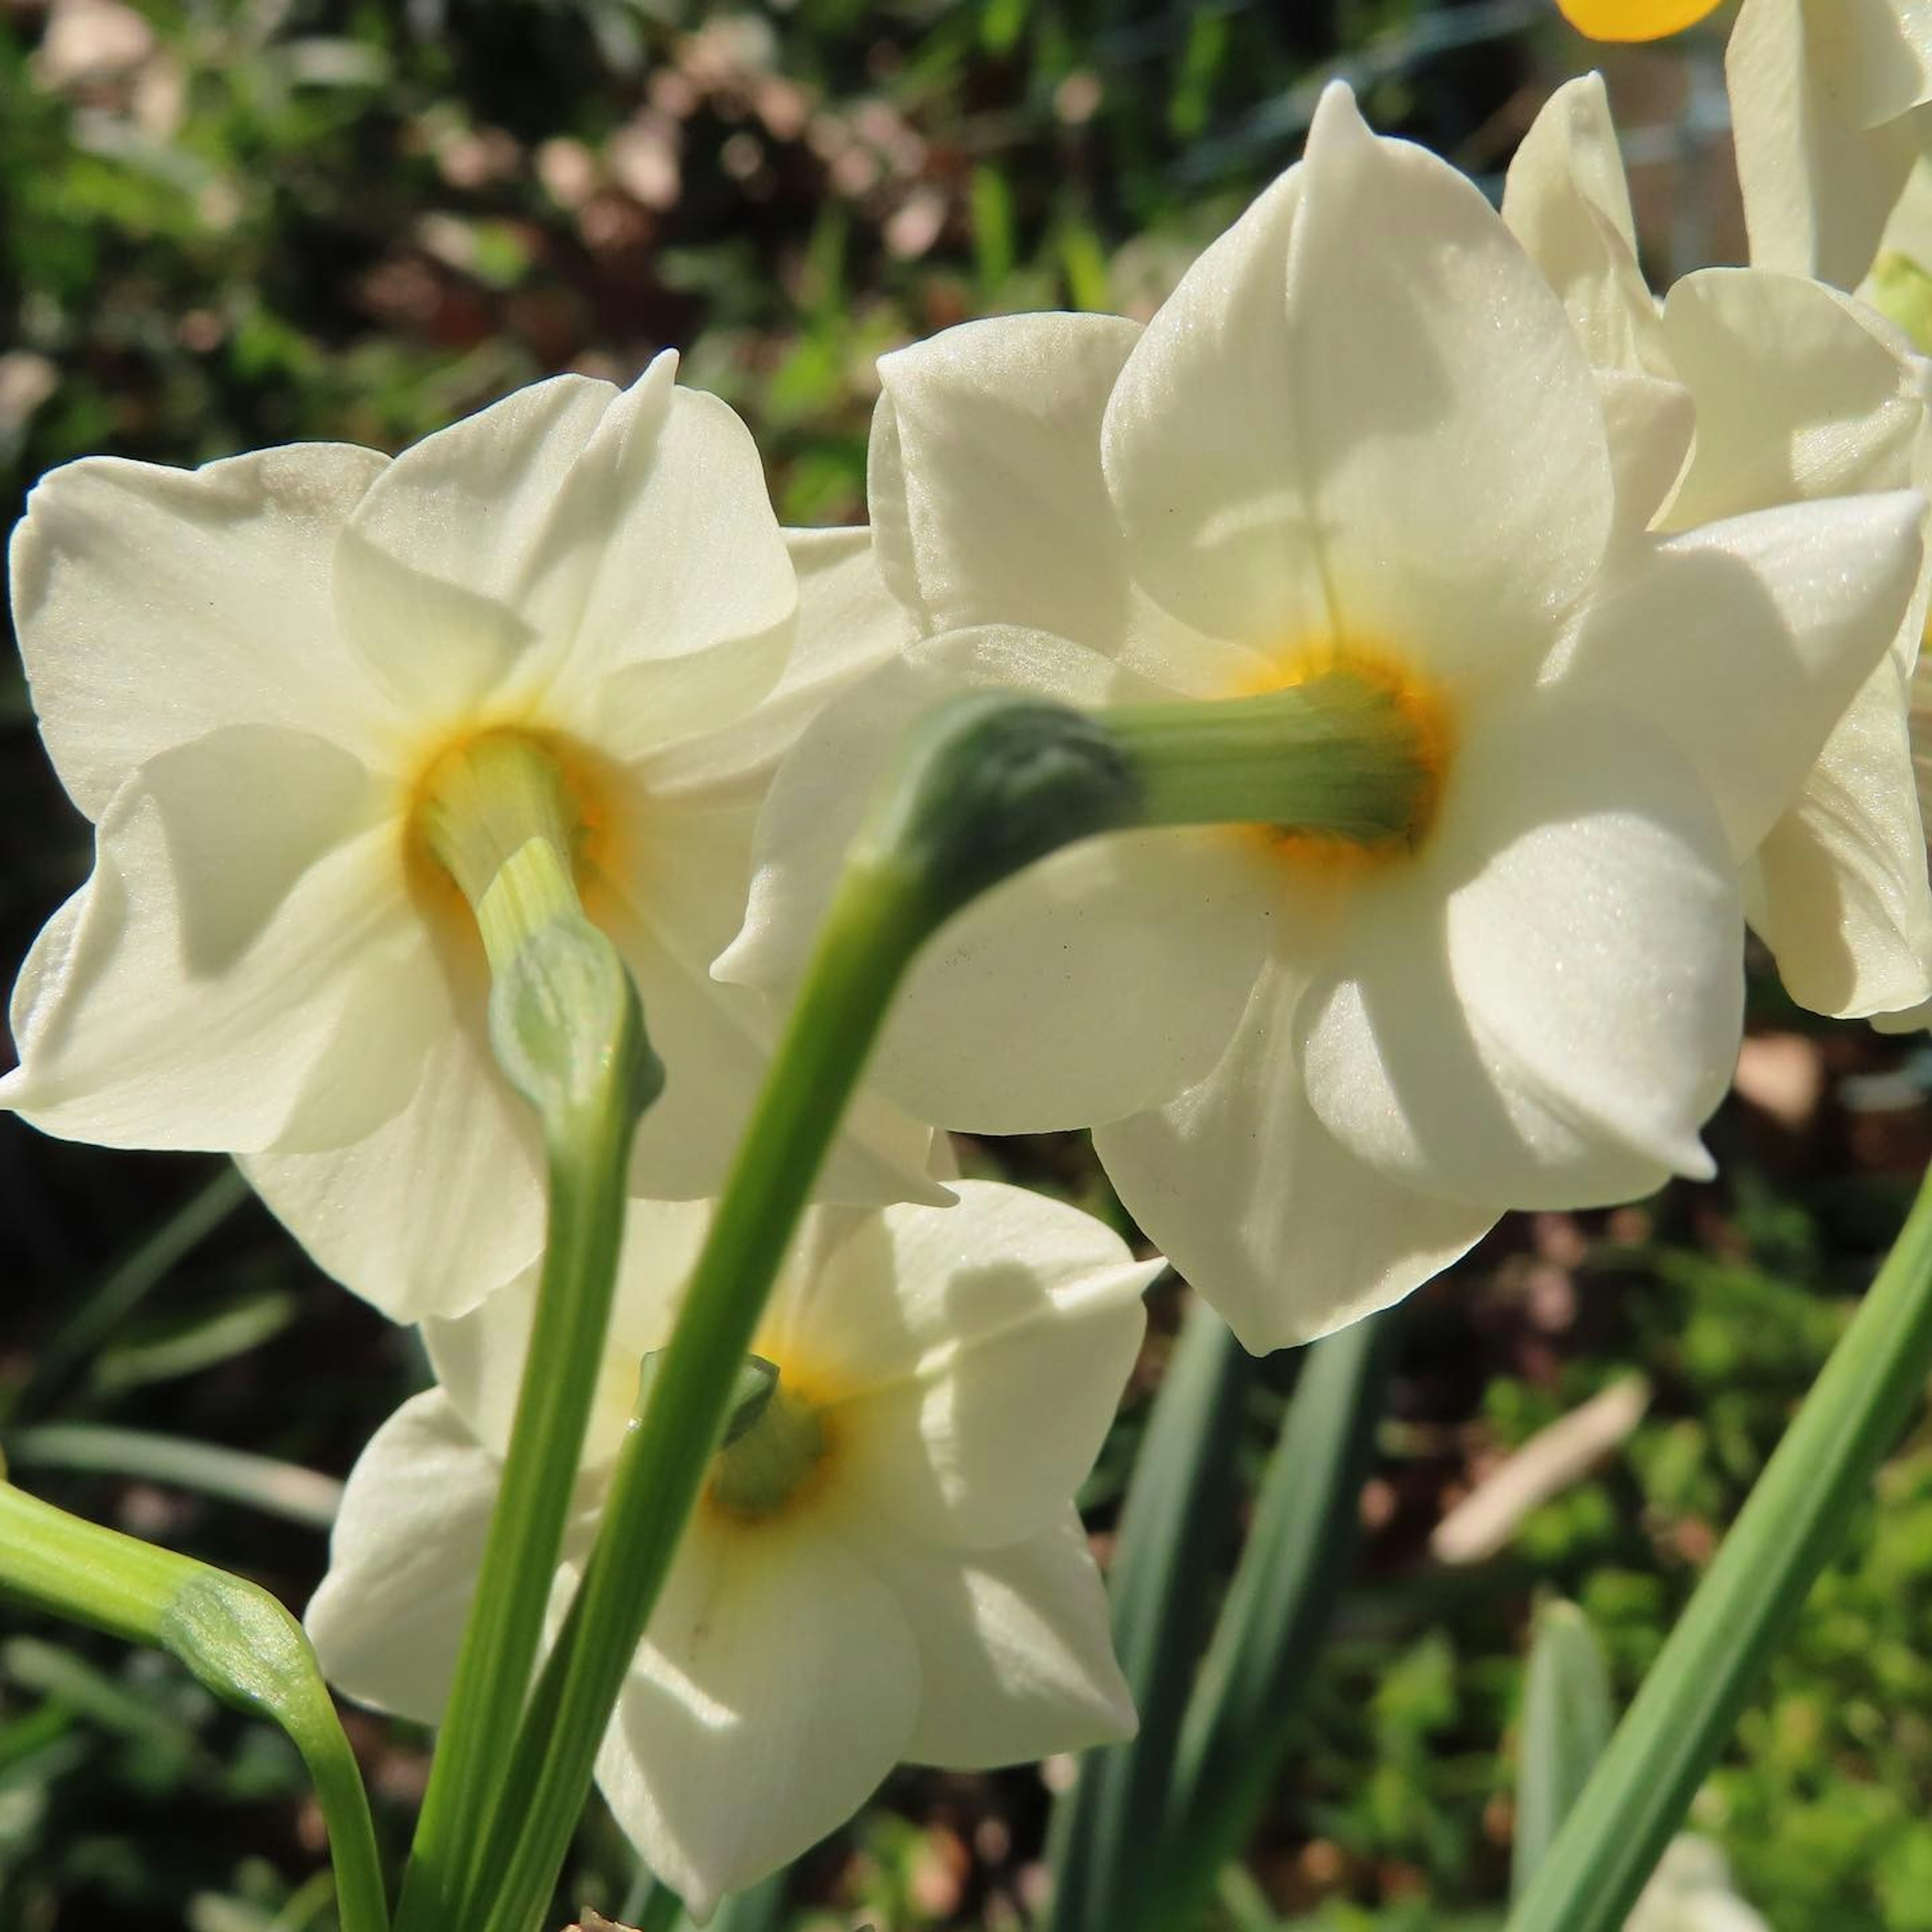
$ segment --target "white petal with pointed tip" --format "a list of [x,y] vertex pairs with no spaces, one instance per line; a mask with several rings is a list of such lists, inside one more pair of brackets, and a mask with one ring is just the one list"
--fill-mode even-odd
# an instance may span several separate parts
[[782,1523],[752,1533],[723,1530],[701,1510],[691,1523],[597,1759],[597,1780],[613,1814],[657,1875],[701,1922],[723,1893],[744,1888],[799,1855],[854,1813],[903,1754],[915,1724],[924,1675],[904,1612],[859,1552],[829,1537]]
[[441,1390],[432,1390],[410,1399],[376,1431],[352,1470],[331,1538],[329,1570],[309,1605],[304,1622],[327,1678],[355,1700],[429,1724],[442,1718],[501,1476],[497,1461],[478,1445]]
[[314,443],[234,457],[189,472],[114,458],[90,458],[53,471],[37,484],[11,541],[9,561],[14,616],[44,739],[63,783],[82,812],[97,820],[117,788],[146,758],[226,725],[265,723],[296,727],[356,750],[388,713],[388,702],[337,634],[330,591],[330,563],[341,529],[388,460],[374,451]]
[[1228,1053],[1208,1078],[1166,1106],[1096,1129],[1094,1146],[1129,1213],[1255,1354],[1302,1344],[1395,1302],[1447,1267],[1485,1233],[1500,1210],[1426,1195],[1362,1160],[1333,1137],[1308,1106],[1294,1052],[1292,1028],[1299,980],[1273,968],[1263,978]]
[[1742,914],[1732,860],[1700,777],[1659,732],[1607,710],[1544,702],[1498,718],[1461,746],[1435,830],[1410,866],[1365,885],[1338,954],[1310,986],[1298,1013],[1304,1075],[1312,1108],[1337,1139],[1388,1175],[1430,1192],[1489,1208],[1599,1204],[1652,1192],[1670,1171],[1708,1175],[1696,1130],[1726,1091],[1742,1021]]
[[1540,650],[1551,622],[1590,580],[1611,530],[1613,487],[1601,412],[1584,358],[1558,299],[1476,189],[1434,156],[1370,135],[1344,87],[1323,95],[1302,164],[1269,190],[1190,272],[1130,356],[1108,407],[1104,430],[1105,470],[1142,580],[1184,622],[1267,650],[1341,638],[1450,674],[1491,674]]
[[248,1150],[277,1144],[328,1148],[374,1130],[404,1103],[422,1051],[422,1019],[438,1003],[434,969],[405,897],[392,832],[371,820],[370,780],[353,759],[325,740],[282,728],[233,726],[153,757],[116,796],[101,818],[94,876],[44,934],[21,976],[12,1018],[22,1064],[0,1083],[0,1101],[50,1132],[116,1146]]
[[[1909,491],[1786,506],[1706,525],[1659,544],[1627,548],[1559,655],[1553,678],[1575,704],[1622,709],[1657,726],[1679,745],[1718,802],[1738,864],[1748,858],[1795,798],[1833,728],[1883,656],[1914,594],[1920,563],[1923,499]],[[1750,694],[1750,729],[1738,729],[1740,693]]]
[[1106,1595],[1077,1513],[1066,1508],[1055,1522],[1024,1541],[961,1558],[937,1558],[910,1539],[874,1545],[868,1553],[905,1612],[921,1658],[923,1690],[917,1719],[903,1754],[911,1762],[962,1769],[997,1767],[1127,1740],[1137,1728],[1131,1695],[1111,1649]]

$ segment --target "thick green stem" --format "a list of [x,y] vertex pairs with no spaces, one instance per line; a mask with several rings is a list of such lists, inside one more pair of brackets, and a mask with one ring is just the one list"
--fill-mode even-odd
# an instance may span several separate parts
[[308,1768],[328,1829],[341,1932],[386,1932],[387,1902],[366,1792],[313,1652],[301,1628],[279,1603],[259,1587],[194,1560],[75,1518],[8,1485],[0,1484],[0,1592],[124,1640],[170,1652],[224,1702],[276,1721],[295,1744]]
[[423,805],[424,837],[471,902],[493,972],[490,1013],[492,1048],[507,1076],[535,1108],[543,1126],[549,1180],[547,1239],[531,1336],[501,1481],[399,1906],[398,1932],[467,1932],[459,1906],[470,1893],[532,1677],[602,1361],[623,1232],[631,1145],[638,1120],[663,1084],[627,971],[608,940],[583,916],[571,872],[568,801],[556,768],[540,746],[502,734],[446,758]]
[[1613,1932],[1622,1924],[1706,1774],[1728,1741],[1762,1670],[1796,1619],[1812,1583],[1840,1544],[1856,1508],[1932,1374],[1932,1176],[1928,1176],[1898,1243],[1773,1457],[1508,1923],[1508,1932]]

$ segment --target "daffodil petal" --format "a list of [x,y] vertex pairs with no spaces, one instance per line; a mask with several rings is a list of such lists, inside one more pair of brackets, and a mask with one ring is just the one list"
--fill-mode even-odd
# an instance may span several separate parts
[[1923,27],[1908,33],[1900,9],[1883,0],[1839,0],[1822,5],[1799,0],[1744,0],[1726,46],[1726,76],[1752,262],[1762,268],[1787,270],[1850,289],[1862,278],[1924,139],[1912,106],[1932,95],[1932,46]]
[[1064,1508],[1055,1522],[1024,1541],[966,1556],[938,1556],[908,1538],[874,1544],[868,1552],[906,1614],[920,1654],[924,1689],[916,1720],[904,1754],[909,1761],[958,1769],[992,1768],[1125,1741],[1137,1728],[1132,1697],[1112,1652],[1106,1597],[1077,1512]]
[[1612,712],[1546,701],[1502,716],[1463,747],[1436,829],[1411,868],[1364,890],[1332,964],[1312,984],[1300,1010],[1303,1071],[1310,1103],[1329,1130],[1362,1159],[1413,1187],[1490,1208],[1602,1204],[1652,1191],[1671,1170],[1701,1176],[1712,1171],[1696,1131],[1726,1091],[1742,1022],[1742,913],[1732,861],[1700,776],[1660,733]]
[[1270,650],[1342,640],[1446,675],[1495,675],[1533,652],[1597,568],[1611,528],[1614,490],[1601,411],[1580,349],[1556,296],[1471,182],[1423,150],[1371,136],[1342,86],[1323,95],[1302,164],[1270,190],[1202,259],[1150,324],[1116,385],[1103,432],[1105,470],[1141,580],[1184,622]]
[[1070,638],[1188,695],[1220,694],[1255,670],[1252,654],[1180,625],[1140,588],[1100,464],[1100,432],[1109,394],[1142,331],[1123,317],[1042,314],[994,318],[964,325],[884,358],[868,469],[868,500],[890,583],[926,636],[991,623],[1022,626]]
[[1036,1534],[1088,1472],[1103,1441],[1144,1328],[1141,1296],[1162,1264],[1132,1262],[1117,1237],[1078,1211],[1022,1190],[962,1182],[959,1208],[888,1209],[883,1242],[847,1244],[820,1273],[820,1293],[797,1328],[824,1340],[836,1356],[823,1372],[835,1388],[842,1373],[858,1389],[827,1409],[842,1508],[937,1544],[984,1550]]
[[1301,1344],[1392,1304],[1439,1272],[1481,1238],[1497,1210],[1426,1195],[1365,1162],[1334,1138],[1309,1107],[1294,1057],[1292,1027],[1301,982],[1273,968],[1262,980],[1228,1052],[1208,1077],[1166,1106],[1096,1129],[1094,1146],[1130,1214],[1255,1354]]
[[1932,885],[1928,885],[1927,850],[1905,722],[1911,681],[1895,654],[1888,654],[1832,731],[1795,806],[1779,819],[1758,852],[1751,922],[1776,956],[1780,976],[1792,998],[1813,1011],[1848,1017],[1892,1012],[1932,998]]
[[225,725],[266,724],[297,727],[358,752],[389,714],[388,700],[338,636],[329,593],[329,564],[340,531],[388,460],[376,452],[344,446],[312,443],[236,457],[189,472],[114,458],[92,458],[56,470],[37,484],[11,542],[9,562],[14,620],[44,740],[63,783],[81,811],[97,820],[120,784],[146,758]]
[[[1832,730],[1891,644],[1914,594],[1920,562],[1923,499],[1908,490],[1774,508],[1703,526],[1666,542],[1627,548],[1560,658],[1554,674],[1564,693],[1580,704],[1622,710],[1654,725],[1677,742],[1711,790],[1741,866],[1792,802]],[[1748,727],[1738,707],[1750,693]]]
[[442,1390],[432,1390],[410,1399],[376,1431],[351,1472],[331,1538],[329,1570],[309,1604],[304,1622],[327,1678],[354,1701],[428,1724],[441,1719],[500,1480],[498,1462],[477,1444]]
[[403,1104],[420,1060],[423,1016],[437,1004],[434,968],[404,892],[392,831],[372,820],[369,774],[327,741],[281,728],[236,726],[152,757],[116,795],[102,816],[93,877],[43,935],[21,976],[12,1018],[22,1064],[0,1082],[0,1101],[51,1132],[113,1146],[247,1150],[276,1144],[329,1147],[371,1130]]
[[1504,220],[1558,295],[1594,368],[1662,376],[1670,373],[1659,312],[1639,264],[1628,188],[1602,77],[1593,74],[1570,82],[1552,94],[1517,149],[1507,176],[1502,210]]
[[1846,297],[1803,277],[1755,269],[1710,269],[1684,278],[1672,288],[1664,322],[1675,367],[1696,399],[1696,437],[1692,462],[1663,521],[1674,530],[1793,502],[1904,488],[1912,482],[1913,455],[1927,414],[1917,370],[1886,323]]
[[795,1857],[854,1814],[904,1753],[915,1723],[923,1684],[919,1654],[902,1610],[868,1566],[838,1540],[788,1522],[744,1529],[700,1514],[692,1522],[622,1690],[597,1762],[597,1780],[614,1815],[656,1874],[701,1922],[723,1893],[745,1888]]
[[[888,1023],[874,1064],[879,1086],[916,1116],[965,1130],[1003,1133],[1077,1126],[1135,1111],[1175,1092],[1214,1064],[1257,971],[1277,907],[1273,870],[1259,841],[1218,830],[1119,835],[1067,849],[997,887],[948,924],[917,959]],[[794,983],[865,806],[905,729],[929,706],[964,687],[1021,688],[1085,706],[1148,699],[1160,692],[1096,653],[1047,634],[990,628],[927,641],[860,683],[816,719],[778,773],[759,822],[758,862],[742,933],[715,964],[714,973],[781,995]]]
[[542,1250],[544,1221],[542,1159],[533,1120],[526,1103],[509,1090],[490,1056],[480,1000],[448,1013],[430,1030],[413,1094],[389,1121],[356,1143],[324,1153],[263,1152],[244,1157],[244,1171],[272,1211],[298,1235],[320,1266],[400,1322],[457,1314],[474,1306],[533,1263]]

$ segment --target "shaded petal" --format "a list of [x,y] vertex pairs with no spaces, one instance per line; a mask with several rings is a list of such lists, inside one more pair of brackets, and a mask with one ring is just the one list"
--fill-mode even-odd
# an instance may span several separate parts
[[113,800],[100,821],[94,872],[83,893],[62,909],[23,968],[11,1017],[22,1064],[0,1083],[0,1101],[50,1132],[107,1145],[246,1151],[269,1146],[336,1146],[369,1131],[400,1106],[416,1076],[425,1016],[436,1004],[434,960],[404,890],[394,827],[376,818],[380,793],[356,760],[324,740],[277,727],[232,727],[152,757]]
[[1712,1170],[1696,1131],[1726,1091],[1742,1026],[1742,918],[1733,862],[1700,776],[1658,731],[1599,710],[1540,702],[1496,722],[1462,748],[1430,840],[1412,866],[1363,892],[1335,963],[1312,983],[1300,1009],[1303,1072],[1311,1106],[1330,1130],[1362,1159],[1410,1185],[1490,1208],[1597,1205],[1652,1191],[1670,1170],[1704,1178]]
[[1137,1727],[1131,1695],[1113,1654],[1106,1597],[1077,1512],[1067,1507],[1051,1526],[1022,1542],[968,1556],[930,1550],[910,1540],[882,1540],[867,1552],[906,1614],[920,1654],[924,1688],[916,1722],[904,1754],[912,1762],[953,1768],[988,1768],[1127,1740]]
[[1426,1194],[1364,1162],[1330,1135],[1308,1106],[1295,1056],[1294,1012],[1302,980],[1276,968],[1262,979],[1228,1052],[1208,1077],[1168,1106],[1096,1129],[1094,1146],[1129,1214],[1254,1354],[1300,1345],[1400,1300],[1465,1252],[1492,1225],[1497,1210]]
[[[696,792],[760,797],[772,770],[811,720],[838,693],[874,668],[894,658],[914,640],[910,620],[886,591],[867,529],[859,528],[784,532],[797,580],[798,608],[790,650],[778,680],[747,711],[724,724],[672,742],[667,737],[653,740],[638,776],[660,798]],[[721,650],[693,662],[705,664],[728,655]],[[613,749],[623,756],[622,740],[612,739]]]
[[[586,1468],[602,1468],[615,1457],[636,1406],[640,1359],[667,1343],[712,1217],[711,1202],[633,1200],[627,1206],[616,1282],[604,1348],[604,1371],[592,1407],[581,1462]],[[539,1270],[533,1266],[460,1318],[427,1320],[422,1324],[424,1346],[437,1382],[470,1432],[496,1455],[506,1454],[535,1312]]]
[[925,636],[994,623],[1024,626],[1072,639],[1189,694],[1226,690],[1253,668],[1246,654],[1179,625],[1140,589],[1101,468],[1101,424],[1112,387],[1142,332],[1138,324],[1114,316],[1053,314],[998,317],[962,325],[884,358],[868,466],[868,498],[888,582]]
[[242,1162],[252,1185],[323,1269],[399,1322],[461,1313],[532,1265],[541,1252],[544,1225],[543,1171],[533,1115],[504,1082],[488,1052],[480,988],[476,999],[452,1001],[426,1035],[427,1047],[413,1094],[389,1121],[356,1143],[322,1154],[256,1154]]
[[1592,73],[1568,82],[1551,95],[1521,142],[1508,171],[1502,207],[1502,218],[1558,293],[1593,367],[1664,376],[1672,373],[1658,310],[1639,263],[1628,184],[1602,76]]
[[[1261,962],[1277,898],[1274,872],[1262,848],[1239,835],[1215,830],[1120,835],[1068,848],[997,887],[950,922],[920,956],[894,1007],[874,1062],[878,1084],[917,1117],[974,1131],[1006,1132],[1076,1126],[1137,1110],[1186,1086],[1217,1057]],[[816,719],[777,775],[759,820],[757,861],[743,930],[712,968],[719,976],[788,994],[802,971],[850,840],[904,732],[916,718],[947,696],[972,687],[1027,690],[1087,707],[1146,699],[1152,688],[1097,654],[1046,633],[987,628],[928,641],[862,682]]]
[[1906,721],[1912,680],[1897,653],[1888,653],[1833,730],[1795,806],[1777,821],[1759,853],[1750,922],[1776,956],[1780,977],[1793,998],[1812,1010],[1845,1017],[1892,1012],[1932,998],[1932,892]]
[[[606,880],[591,909],[621,950],[637,983],[650,1036],[666,1066],[666,1089],[643,1121],[634,1144],[632,1172],[634,1191],[660,1198],[717,1194],[763,1083],[776,1033],[776,1016],[757,994],[712,979],[705,969],[742,915],[752,816],[748,806],[711,807],[658,800],[645,806],[641,860],[630,877]],[[925,1179],[932,1151],[932,1130],[862,1088],[850,1107],[815,1190],[819,1197],[868,1202],[946,1197]]]
[[922,1679],[919,1655],[903,1611],[872,1570],[837,1540],[781,1522],[745,1531],[700,1511],[692,1521],[624,1688],[597,1762],[597,1780],[614,1816],[656,1873],[701,1921],[724,1892],[741,1889],[788,1862],[856,1813],[904,1750],[918,1713]]
[[120,784],[144,760],[225,725],[266,723],[296,727],[359,751],[387,715],[388,705],[338,634],[329,595],[331,562],[340,529],[388,460],[375,452],[344,446],[308,443],[228,459],[190,472],[114,458],[90,458],[52,471],[36,486],[12,538],[9,561],[14,620],[47,751],[76,805],[97,820]]
[[1031,1536],[1050,1522],[1091,1469],[1136,1356],[1145,1321],[1140,1298],[1164,1264],[1132,1261],[1120,1238],[1091,1216],[1025,1190],[962,1181],[956,1208],[894,1208],[835,1250],[791,1306],[785,1348],[806,1363],[805,1376],[843,1394],[825,1407],[842,1508],[862,1521],[884,1520],[927,1542],[986,1549]]
[[[344,535],[336,566],[336,598],[343,630],[369,669],[412,718],[428,721],[454,716],[498,686],[539,638],[554,638],[573,622],[586,592],[592,544],[608,530],[609,509],[568,487],[599,424],[620,394],[608,382],[564,375],[528,386],[417,443],[395,460],[364,497]],[[671,372],[654,368],[632,393],[631,413],[660,421],[668,402]]]
[[1709,524],[1660,543],[1628,547],[1574,634],[1554,673],[1562,691],[1581,704],[1606,705],[1646,720],[1678,743],[1717,802],[1738,864],[1743,864],[1792,801],[1830,732],[1891,644],[1914,592],[1920,562],[1922,498],[1910,491],[1787,506]]
[[1671,289],[1664,318],[1678,373],[1696,398],[1697,434],[1691,464],[1663,521],[1676,530],[1796,501],[1899,488],[1912,482],[1912,454],[1927,413],[1915,370],[1901,341],[1880,318],[1835,291],[1798,276],[1754,269],[1711,269],[1684,278]]
[[1856,286],[1870,266],[1886,219],[1923,142],[1907,109],[1932,92],[1932,67],[1904,31],[1898,10],[1883,0],[1839,0],[1822,6],[1798,0],[1745,0],[1726,46],[1726,75],[1752,262],[1760,266],[1814,276],[1846,289]]
[[1694,398],[1683,385],[1652,376],[1600,370],[1595,376],[1609,440],[1616,494],[1616,527],[1619,538],[1640,533],[1651,526],[1678,482],[1691,449],[1697,420]]
[[498,1462],[477,1443],[442,1391],[434,1389],[408,1400],[373,1436],[350,1473],[331,1538],[329,1568],[310,1604],[304,1621],[328,1680],[353,1700],[426,1724],[438,1723],[446,1702],[500,1478]]
[[1448,674],[1499,672],[1546,649],[1550,622],[1590,580],[1611,529],[1612,484],[1601,410],[1562,304],[1474,187],[1433,155],[1369,134],[1344,87],[1324,94],[1302,165],[1276,184],[1190,272],[1130,356],[1107,410],[1105,471],[1142,580],[1184,621],[1264,649],[1348,638]]

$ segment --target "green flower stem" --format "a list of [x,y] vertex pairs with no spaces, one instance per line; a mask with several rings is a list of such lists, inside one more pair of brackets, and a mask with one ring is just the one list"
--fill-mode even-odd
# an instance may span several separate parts
[[570,866],[566,802],[554,769],[541,748],[508,736],[487,740],[442,770],[429,804],[425,836],[472,903],[491,968],[490,1041],[502,1070],[538,1113],[547,1150],[549,1221],[533,1324],[502,1474],[398,1908],[398,1932],[469,1932],[458,1907],[470,1889],[534,1671],[602,1362],[622,1237],[631,1147],[638,1121],[663,1084],[628,973],[610,941],[582,915]]
[[1761,1670],[1793,1623],[1814,1580],[1837,1549],[1860,1501],[1932,1374],[1932,1175],[1928,1175],[1898,1242],[1751,1495],[1508,1923],[1508,1932],[1615,1932],[1622,1924],[1706,1774],[1728,1740]]
[[1148,826],[1252,823],[1337,838],[1372,848],[1409,838],[1426,820],[1437,782],[1420,709],[1394,691],[1346,670],[1334,670],[1286,688],[1240,698],[1112,709],[1100,718],[1125,756],[1143,794],[1140,821]]
[[267,1592],[214,1568],[72,1516],[5,1484],[0,1484],[0,1591],[58,1616],[176,1656],[203,1685],[230,1706],[273,1719],[294,1743],[308,1768],[328,1832],[341,1932],[386,1932],[388,1906],[366,1792],[312,1651],[298,1624]]

